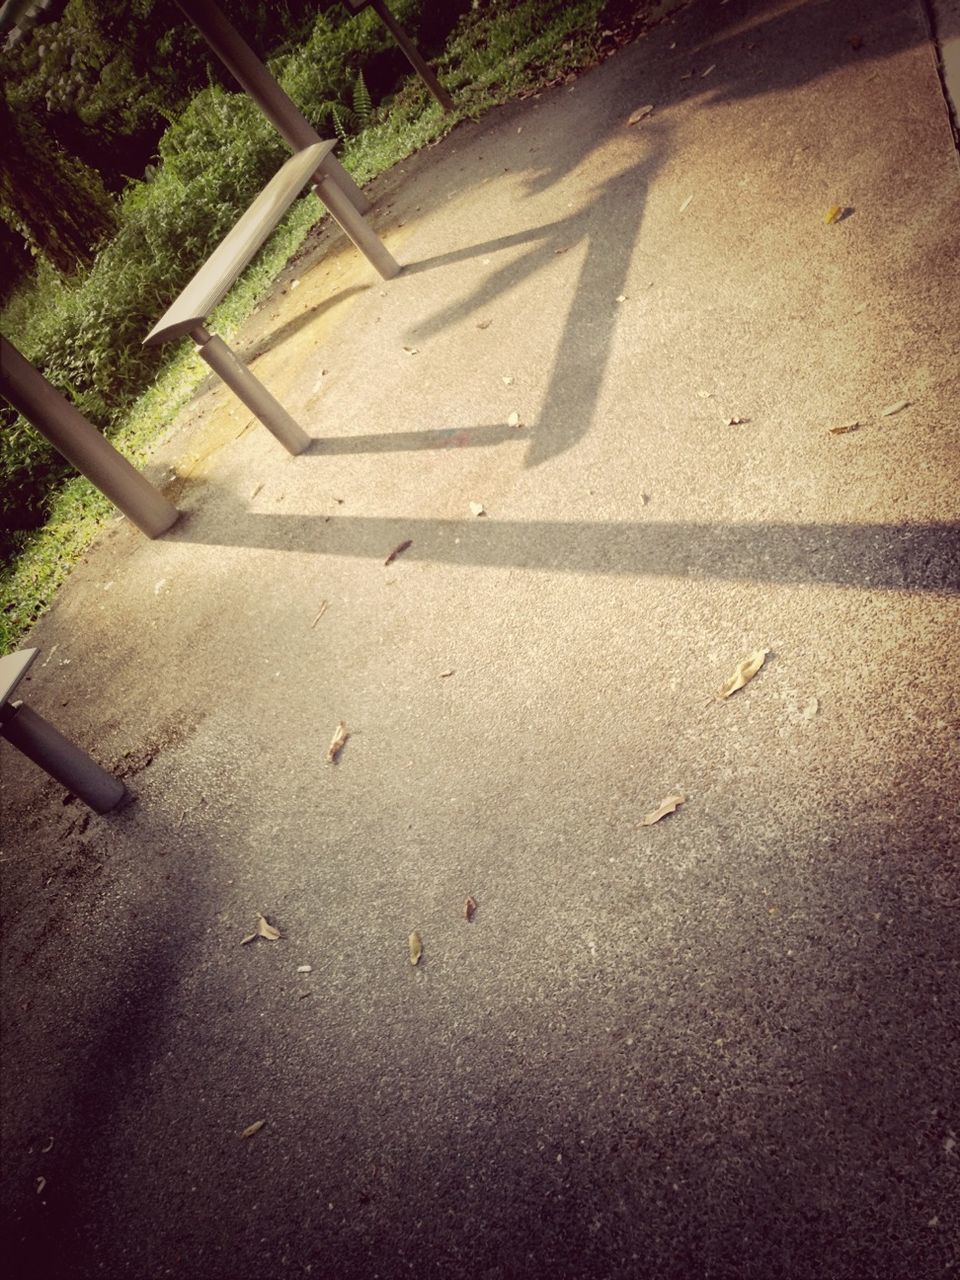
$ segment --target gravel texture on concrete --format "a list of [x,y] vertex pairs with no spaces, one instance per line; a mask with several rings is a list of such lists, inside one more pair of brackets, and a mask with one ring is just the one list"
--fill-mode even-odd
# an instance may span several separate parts
[[[960,988],[958,932],[958,478],[960,183],[923,13],[913,0],[710,4],[702,0],[576,81],[489,115],[379,180],[377,223],[406,270],[387,285],[327,235],[289,269],[238,345],[317,442],[293,459],[212,381],[160,448],[154,466],[186,514],[154,544],[120,520],[92,548],[33,637],[44,650],[24,694],[129,781],[137,802],[112,817],[94,818],[3,745],[3,1054],[5,1251],[18,1276],[54,1280],[201,1277],[640,1277],[651,1280],[933,1280],[960,1267]],[[747,652],[770,649],[757,678],[724,703],[712,697]],[[675,790],[686,804],[649,828],[641,818]],[[283,936],[242,946],[262,911]],[[352,734],[335,766],[324,755],[340,719]],[[409,964],[411,930],[425,953]]]

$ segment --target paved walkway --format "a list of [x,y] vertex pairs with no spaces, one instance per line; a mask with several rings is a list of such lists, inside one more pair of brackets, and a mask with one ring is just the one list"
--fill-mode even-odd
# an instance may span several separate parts
[[[91,818],[4,750],[4,1188],[7,1254],[27,1278],[479,1277],[923,1280],[958,1266],[957,630],[960,191],[955,154],[920,7],[895,1],[695,4],[585,77],[464,128],[379,183],[381,228],[406,271],[386,286],[337,245],[297,262],[242,341],[257,370],[318,439],[312,453],[292,460],[212,384],[159,452],[186,518],[156,544],[119,522],[90,552],[35,633],[47,656],[29,685],[34,705],[131,777],[139,802],[112,819]],[[741,657],[769,648],[761,674],[724,704],[710,700]],[[676,789],[687,803],[650,828],[641,818]],[[262,911],[283,937],[240,945]],[[323,757],[341,718],[352,734],[336,766]],[[420,966],[407,958],[411,930],[424,940]]]

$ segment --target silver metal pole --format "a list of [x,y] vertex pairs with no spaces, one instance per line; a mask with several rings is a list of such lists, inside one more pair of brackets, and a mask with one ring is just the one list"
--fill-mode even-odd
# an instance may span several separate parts
[[430,66],[422,56],[417,47],[399,24],[383,0],[370,0],[371,6],[392,33],[397,43],[417,73],[444,110],[449,113],[453,108],[453,101],[451,96],[438,79]]
[[199,325],[189,334],[197,344],[199,355],[221,378],[224,382],[293,456],[302,453],[311,442],[311,438],[262,384],[238,358],[222,339]]
[[180,516],[178,510],[134,468],[73,405],[36,370],[8,340],[0,335],[0,394],[44,435],[56,449],[84,475],[150,538],[155,538],[170,528]]
[[[180,8],[201,33],[216,55],[278,130],[292,150],[296,152],[322,140],[297,107],[270,74],[265,66],[212,0],[176,0]],[[339,186],[358,213],[366,214],[373,206],[340,162],[331,154],[321,162],[318,172],[322,177],[328,177]]]
[[328,177],[347,197],[360,215],[368,214],[373,208],[372,203],[339,160],[330,152],[319,165],[318,174],[322,177]]
[[22,702],[8,703],[0,723],[0,734],[47,773],[76,795],[97,813],[105,813],[115,808],[128,793],[124,784],[106,771],[86,753],[72,743],[47,721]]
[[315,177],[311,182],[318,197],[327,207],[331,215],[384,279],[391,279],[399,273],[401,268],[382,242],[336,185],[328,177],[318,181]]

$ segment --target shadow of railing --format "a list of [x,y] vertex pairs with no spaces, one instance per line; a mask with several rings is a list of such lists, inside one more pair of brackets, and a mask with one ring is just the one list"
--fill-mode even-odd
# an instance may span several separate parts
[[411,540],[403,562],[424,561],[464,566],[517,568],[536,571],[828,585],[873,590],[960,594],[960,523],[909,524],[626,522],[501,521],[484,518],[467,521],[339,516],[311,516],[250,513],[222,494],[209,521],[202,512],[185,520],[171,535],[185,542],[313,553],[327,556],[383,559],[399,542]]

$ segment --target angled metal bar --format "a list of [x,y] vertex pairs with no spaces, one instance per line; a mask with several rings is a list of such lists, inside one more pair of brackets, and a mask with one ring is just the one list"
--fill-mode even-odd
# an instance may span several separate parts
[[77,409],[28,362],[10,341],[0,335],[0,394],[37,428],[39,432],[151,539],[170,529],[180,515],[177,509],[134,468]]

